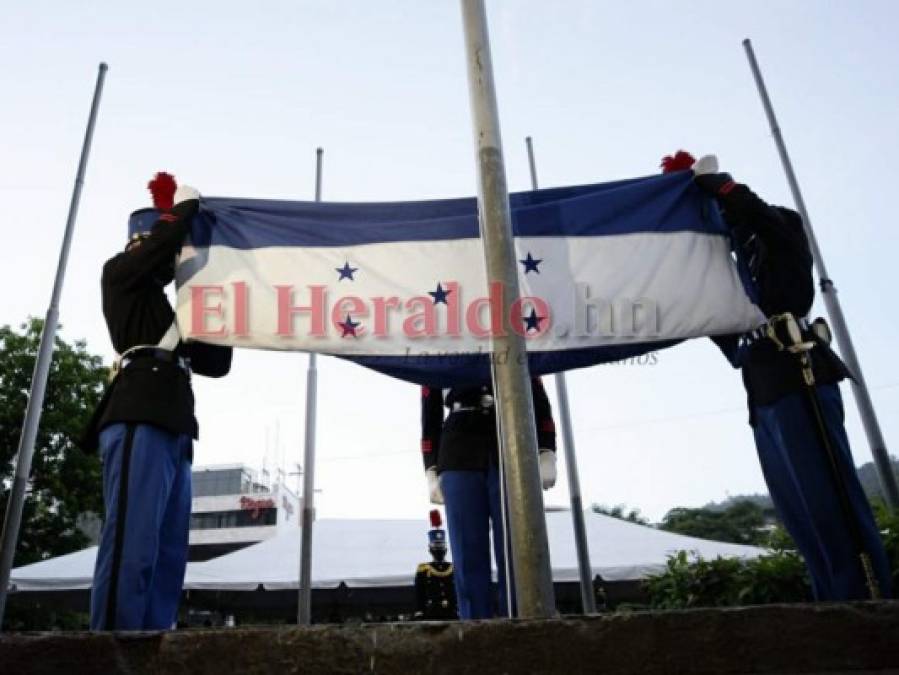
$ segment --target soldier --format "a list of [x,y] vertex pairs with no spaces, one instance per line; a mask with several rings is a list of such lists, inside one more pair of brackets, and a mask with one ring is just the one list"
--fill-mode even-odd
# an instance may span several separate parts
[[816,600],[862,599],[890,594],[889,564],[869,504],[857,475],[843,423],[843,408],[838,383],[851,374],[830,347],[829,332],[822,318],[810,326],[804,318],[813,306],[812,258],[801,218],[794,210],[769,206],[744,185],[734,182],[729,174],[719,173],[714,155],[696,161],[683,151],[662,160],[664,172],[692,168],[698,187],[715,197],[732,234],[733,245],[768,323],[743,336],[728,336],[714,340],[736,368],[741,367],[758,455],[771,498],[784,525],[794,539],[808,567]]
[[453,564],[445,560],[447,550],[446,533],[441,527],[441,518],[439,510],[433,509],[430,513],[432,529],[428,532],[429,548],[432,560],[418,566],[415,577],[416,607],[415,617],[426,620],[453,620],[458,618],[456,596],[453,578]]
[[103,484],[106,515],[99,544],[91,598],[91,630],[169,629],[175,624],[186,565],[191,504],[192,441],[199,435],[190,380],[191,371],[213,377],[223,377],[230,369],[231,349],[181,341],[165,288],[174,278],[175,260],[199,206],[199,192],[188,186],[177,187],[172,176],[160,172],[149,185],[156,209],[137,210],[129,220],[130,238],[125,250],[104,263],[101,281],[103,312],[117,357],[113,367],[113,378],[81,442],[87,450],[99,448],[103,465]]
[[[459,615],[463,619],[478,619],[509,614],[506,593],[505,554],[498,463],[498,444],[493,392],[490,385],[453,388],[447,391],[426,387],[422,387],[422,438],[421,445],[431,501],[437,504],[445,503],[447,522],[454,566]],[[555,430],[548,398],[539,378],[532,378],[541,481],[544,490],[554,486],[556,479]],[[492,602],[490,544],[491,525],[498,577],[500,602],[497,606]],[[444,421],[443,405],[449,407],[449,414]]]

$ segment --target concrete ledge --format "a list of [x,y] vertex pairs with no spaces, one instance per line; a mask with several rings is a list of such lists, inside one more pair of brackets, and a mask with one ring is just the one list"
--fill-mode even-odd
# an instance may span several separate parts
[[793,605],[626,614],[540,621],[497,621],[481,622],[197,630],[160,633],[87,634],[83,633],[7,634],[0,636],[0,671],[11,674],[96,672],[101,673],[301,673],[462,674],[539,673],[572,675],[576,673],[639,673],[643,675],[678,673],[899,673],[899,602]]

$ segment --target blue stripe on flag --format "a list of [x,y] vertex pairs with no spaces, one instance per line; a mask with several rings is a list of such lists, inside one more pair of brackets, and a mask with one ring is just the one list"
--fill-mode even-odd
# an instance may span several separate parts
[[[243,250],[275,246],[328,247],[406,241],[429,241],[479,237],[476,200],[471,198],[408,202],[360,203],[303,202],[222,198],[202,198],[200,214],[193,220],[192,241],[196,247],[220,245]],[[683,172],[599,184],[555,188],[510,194],[514,234],[526,237],[553,236],[605,236],[644,232],[666,232],[693,231],[712,234],[725,234],[726,230],[714,201],[695,186],[691,172]]]

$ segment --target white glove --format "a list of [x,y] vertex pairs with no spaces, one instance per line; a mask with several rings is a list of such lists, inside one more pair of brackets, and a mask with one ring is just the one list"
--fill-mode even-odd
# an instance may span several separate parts
[[444,504],[444,500],[437,473],[436,468],[433,467],[426,470],[426,475],[431,504]]
[[556,453],[548,449],[541,449],[539,453],[539,471],[543,489],[547,490],[551,488],[555,485],[557,477],[556,462]]
[[173,201],[175,205],[187,200],[198,199],[200,198],[200,192],[195,188],[188,185],[179,185],[176,190]]
[[719,173],[718,162],[716,155],[705,155],[695,162],[692,167],[692,170],[695,176],[707,174],[714,174]]

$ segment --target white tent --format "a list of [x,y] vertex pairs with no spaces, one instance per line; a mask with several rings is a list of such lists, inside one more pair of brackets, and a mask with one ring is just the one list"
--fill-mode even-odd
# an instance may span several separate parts
[[88,589],[92,587],[92,579],[98,547],[94,546],[86,549],[17,568],[11,570],[10,586],[13,591],[46,591]]
[[[427,559],[427,523],[417,520],[324,519],[316,522],[313,537],[312,583],[314,588],[332,588],[343,582],[352,587],[366,587],[411,585],[417,564]],[[706,558],[724,557],[753,558],[764,553],[761,548],[697,539],[658,530],[587,511],[586,526],[593,572],[610,581],[636,580],[662,571],[670,554],[680,550],[694,551]],[[291,529],[263,542],[209,561],[189,564],[185,584],[188,590],[253,590],[260,586],[269,590],[298,588],[300,529]],[[18,591],[89,589],[96,552],[94,548],[15,569],[11,580]],[[570,582],[579,580],[570,511],[546,513],[554,581]]]

